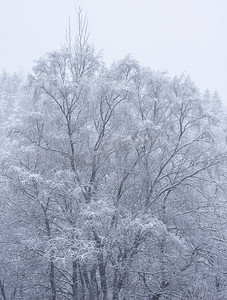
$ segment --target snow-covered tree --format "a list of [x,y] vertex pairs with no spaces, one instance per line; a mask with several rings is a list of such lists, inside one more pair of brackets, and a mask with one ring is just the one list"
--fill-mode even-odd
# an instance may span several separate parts
[[86,18],[78,11],[79,30],[74,43],[69,32],[66,45],[57,51],[49,52],[37,61],[21,97],[20,107],[8,121],[7,129],[10,143],[1,160],[1,189],[4,196],[1,200],[2,240],[4,244],[1,259],[3,267],[0,274],[0,288],[3,299],[73,299],[107,300],[134,299],[224,299],[226,280],[225,244],[226,190],[225,118],[218,95],[201,94],[190,78],[184,76],[171,78],[168,74],[141,67],[130,55],[108,68],[104,66],[100,56],[89,43]]

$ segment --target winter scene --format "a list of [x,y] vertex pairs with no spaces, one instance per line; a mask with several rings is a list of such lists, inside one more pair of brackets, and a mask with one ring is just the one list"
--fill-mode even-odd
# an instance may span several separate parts
[[0,241],[0,300],[227,300],[227,80],[227,2],[223,0],[80,0],[0,0]]

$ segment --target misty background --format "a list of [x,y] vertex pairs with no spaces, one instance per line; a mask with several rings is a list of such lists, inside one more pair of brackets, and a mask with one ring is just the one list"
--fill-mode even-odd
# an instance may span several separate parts
[[227,104],[227,87],[226,83],[227,71],[227,37],[226,32],[227,20],[225,16],[227,5],[226,0],[189,0],[116,0],[112,1],[96,0],[83,0],[79,1],[71,0],[9,0],[0,2],[0,71],[5,70],[9,72],[23,71],[25,73],[29,72],[34,64],[34,60],[39,59],[45,52],[57,49],[65,42],[66,31],[70,20],[73,28],[76,24],[75,8],[80,6],[87,14],[91,39],[97,50],[103,50],[104,60],[108,66],[115,60],[120,59],[130,53],[144,66],[148,66],[155,70],[167,70],[171,76],[183,73],[190,75],[192,79],[202,91],[207,88],[213,93],[216,89],[223,100]]

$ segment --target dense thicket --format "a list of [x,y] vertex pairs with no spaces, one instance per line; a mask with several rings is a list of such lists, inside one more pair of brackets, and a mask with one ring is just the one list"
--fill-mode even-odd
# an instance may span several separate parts
[[226,217],[226,117],[217,94],[211,95],[207,91],[202,95],[189,77],[172,78],[163,72],[155,72],[148,68],[144,68],[129,56],[107,69],[88,42],[87,25],[79,13],[79,33],[74,44],[69,36],[67,44],[58,51],[48,53],[37,62],[24,88],[19,77],[3,74],[0,79],[1,121],[1,217],[0,291],[2,299],[51,299],[96,300],[145,299],[149,300],[168,299],[226,299],[227,274]]

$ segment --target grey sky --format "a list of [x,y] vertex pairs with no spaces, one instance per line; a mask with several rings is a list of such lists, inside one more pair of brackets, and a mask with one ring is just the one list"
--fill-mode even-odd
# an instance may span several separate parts
[[168,70],[171,75],[178,75],[184,72],[190,75],[195,82],[202,90],[208,88],[212,92],[216,89],[227,104],[227,20],[226,16],[227,6],[227,0],[6,0],[0,0],[0,71],[5,70],[11,72],[23,69],[27,72],[33,65],[33,60],[37,59],[47,51],[55,50],[64,42],[66,29],[68,25],[69,15],[72,21],[75,16],[75,6],[81,6],[83,10],[87,12],[92,41],[97,49],[103,49],[104,59],[108,65],[115,60],[122,58],[130,52],[143,66],[149,66],[154,69]]

